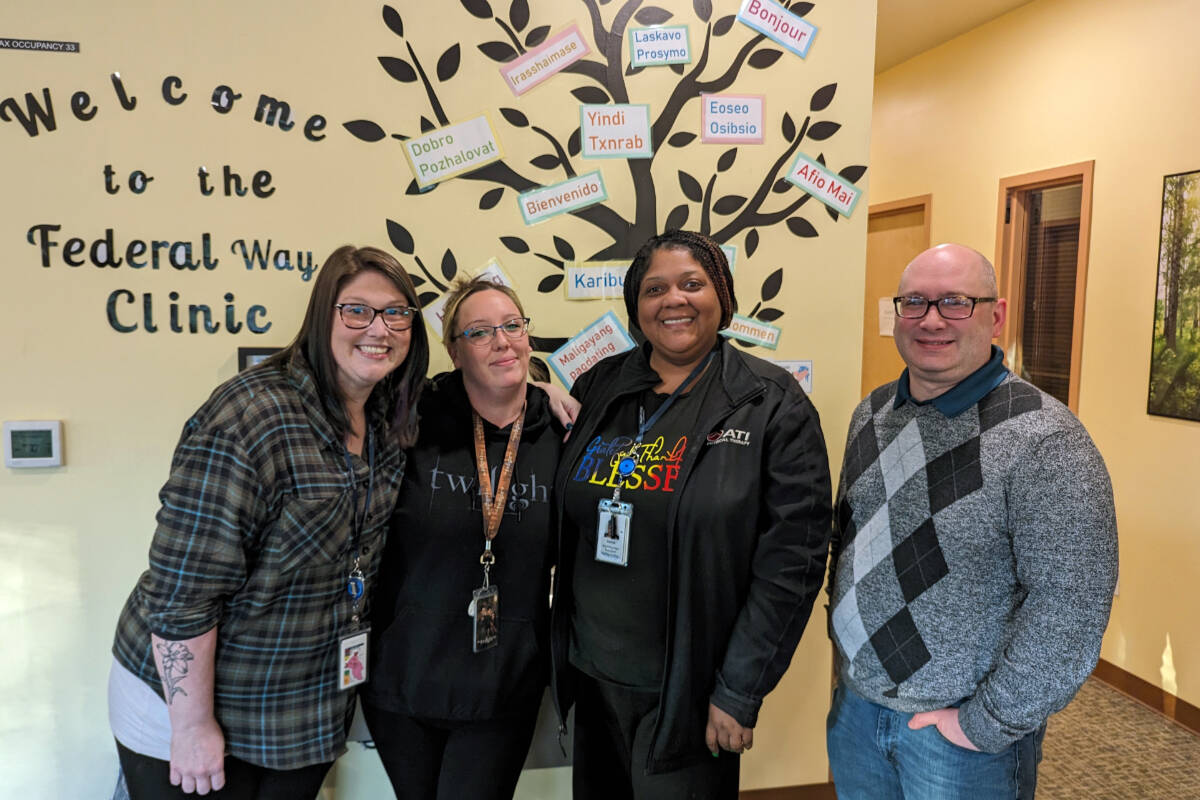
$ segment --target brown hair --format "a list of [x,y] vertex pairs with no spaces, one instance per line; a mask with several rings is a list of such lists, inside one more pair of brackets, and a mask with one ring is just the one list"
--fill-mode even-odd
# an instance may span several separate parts
[[[372,247],[344,245],[331,253],[318,271],[303,322],[293,342],[271,360],[286,365],[296,353],[302,353],[312,370],[325,411],[336,429],[344,436],[349,431],[349,423],[338,388],[336,367],[331,348],[331,338],[336,311],[333,306],[345,284],[364,271],[375,271],[387,278],[405,297],[407,303],[415,309],[419,308],[417,293],[411,279],[396,259],[385,251]],[[366,406],[368,419],[382,420],[390,435],[402,447],[414,445],[417,435],[417,402],[424,385],[429,359],[428,337],[422,320],[418,313],[413,320],[409,349],[404,362],[373,388]]]
[[682,230],[669,230],[651,238],[640,248],[625,276],[623,291],[629,326],[634,329],[640,329],[637,319],[640,286],[648,270],[654,252],[661,249],[686,249],[702,267],[712,282],[720,303],[721,315],[718,329],[727,327],[737,309],[737,305],[732,276],[726,255],[715,240],[703,234]]

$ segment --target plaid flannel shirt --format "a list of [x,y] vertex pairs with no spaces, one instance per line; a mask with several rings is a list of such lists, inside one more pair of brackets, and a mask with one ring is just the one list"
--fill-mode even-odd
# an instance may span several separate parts
[[[325,415],[307,361],[298,355],[286,368],[262,367],[241,374],[222,385],[186,423],[173,458],[170,476],[160,493],[161,506],[149,555],[150,568],[142,575],[121,613],[112,651],[119,662],[161,694],[161,685],[151,649],[150,632],[172,640],[192,638],[218,627],[214,695],[215,715],[225,734],[227,752],[245,761],[274,769],[291,769],[334,760],[343,750],[355,692],[337,689],[339,639],[350,631],[353,609],[346,588],[353,557],[352,497],[356,492],[359,514],[366,497],[369,469],[365,458],[352,457],[355,493],[346,469],[345,447]],[[403,472],[404,452],[376,434],[374,487],[358,545],[369,598]]]

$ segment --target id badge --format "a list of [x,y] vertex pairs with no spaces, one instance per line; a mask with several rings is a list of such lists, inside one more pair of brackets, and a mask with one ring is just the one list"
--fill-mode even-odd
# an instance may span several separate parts
[[631,503],[605,499],[598,502],[597,539],[595,558],[597,561],[627,567],[628,560],[630,529],[633,508]]
[[345,690],[366,682],[368,678],[368,651],[369,629],[364,629],[344,637],[340,640],[339,653],[339,690]]
[[473,619],[473,652],[477,653],[495,647],[498,643],[499,627],[499,609],[498,588],[495,584],[473,590],[469,611]]

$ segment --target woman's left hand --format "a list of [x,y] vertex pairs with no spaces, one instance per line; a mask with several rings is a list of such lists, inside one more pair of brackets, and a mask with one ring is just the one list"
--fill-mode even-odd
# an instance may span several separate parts
[[742,753],[751,749],[753,741],[753,728],[747,728],[740,725],[732,716],[710,703],[705,737],[706,743],[710,751],[715,757],[718,753],[718,748],[737,753]]
[[572,428],[582,404],[569,394],[564,388],[549,382],[534,381],[532,384],[544,391],[548,396],[552,413],[568,431]]

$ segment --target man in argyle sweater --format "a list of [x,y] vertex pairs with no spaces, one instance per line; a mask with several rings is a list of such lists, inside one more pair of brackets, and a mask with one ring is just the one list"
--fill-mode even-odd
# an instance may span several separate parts
[[998,298],[994,269],[984,256],[969,248],[948,243],[923,252],[904,270],[896,300],[895,343],[907,367],[898,380],[874,390],[853,413],[839,489],[838,518],[832,553],[830,623],[840,681],[828,721],[828,748],[839,798],[1032,798],[1046,718],[1068,703],[1096,664],[1117,577],[1117,538],[1111,485],[1103,460],[1079,420],[1061,403],[1005,369],[1001,350],[991,345],[1006,321],[1006,301]]

